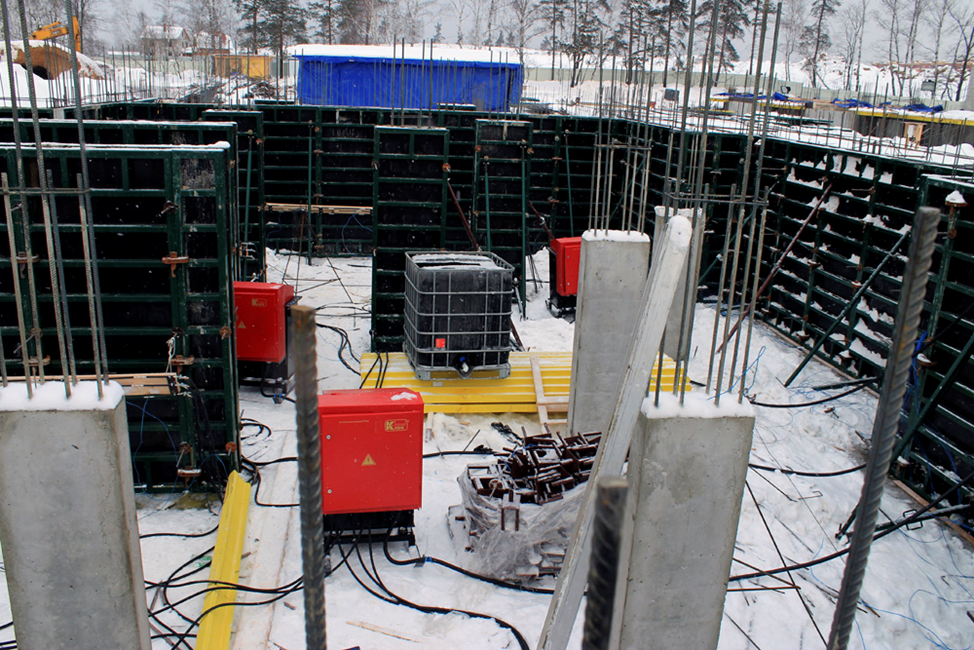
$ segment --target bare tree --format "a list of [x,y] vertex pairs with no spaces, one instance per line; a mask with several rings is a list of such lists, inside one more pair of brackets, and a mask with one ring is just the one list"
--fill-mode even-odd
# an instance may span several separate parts
[[805,0],[783,0],[782,4],[781,25],[781,31],[779,43],[786,68],[786,80],[791,81],[790,75],[792,58],[797,54],[806,14]]
[[[933,38],[933,43],[931,47],[924,47],[925,53],[932,58],[933,66],[933,82],[934,86],[933,97],[937,98],[942,88],[940,83],[942,72],[941,57],[943,53],[944,39],[951,0],[934,0],[927,14],[925,21],[927,27],[930,31]],[[946,90],[945,83],[942,90]]]
[[[846,66],[845,79],[845,87],[850,90],[859,90],[861,70],[861,60],[866,22],[868,17],[868,8],[869,0],[856,0],[839,13],[841,43],[839,49],[839,53],[845,61]],[[855,73],[855,81],[853,84],[853,69]]]
[[961,101],[964,83],[969,76],[971,63],[974,59],[974,8],[968,7],[963,8],[952,6],[947,10],[952,20],[952,27],[957,39],[954,49],[954,60],[952,66],[957,78],[955,101]]
[[927,0],[910,0],[906,12],[907,19],[904,23],[905,30],[903,35],[905,47],[905,62],[904,80],[908,80],[907,92],[911,95],[915,94],[916,66],[916,56],[919,33],[927,8]]
[[[464,45],[464,26],[465,16],[470,5],[471,0],[448,0],[457,17],[457,30],[456,45]],[[474,4],[476,4],[477,0],[473,0]]]
[[537,26],[540,15],[540,7],[532,0],[511,0],[509,7],[507,28],[509,33],[508,46],[513,47],[518,51],[519,61],[523,66],[524,60],[524,51],[529,41],[539,33]]
[[903,85],[902,70],[899,64],[901,60],[901,30],[900,26],[905,8],[905,0],[879,0],[880,7],[873,15],[878,24],[885,32],[885,50],[886,58],[891,74],[894,94],[899,94],[897,87],[897,81],[902,89]]
[[179,18],[183,26],[189,30],[194,38],[205,32],[210,38],[207,43],[197,43],[197,47],[205,47],[214,49],[218,47],[217,39],[221,35],[226,35],[231,32],[234,18],[229,0],[183,0],[178,6]]

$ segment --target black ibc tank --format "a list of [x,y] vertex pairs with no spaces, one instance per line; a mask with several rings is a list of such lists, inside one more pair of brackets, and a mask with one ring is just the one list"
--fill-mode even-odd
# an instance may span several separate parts
[[510,326],[513,280],[513,267],[495,254],[484,252],[407,252],[404,327],[404,349],[419,379],[429,379],[432,371],[455,370],[462,377],[468,377],[475,370],[498,370],[501,377],[509,376]]

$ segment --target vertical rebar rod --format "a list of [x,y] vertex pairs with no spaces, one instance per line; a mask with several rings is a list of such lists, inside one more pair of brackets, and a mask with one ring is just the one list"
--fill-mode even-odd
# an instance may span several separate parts
[[916,214],[913,226],[913,236],[898,305],[894,332],[872,432],[870,451],[857,512],[857,521],[850,544],[850,550],[837,603],[828,645],[828,650],[844,650],[848,644],[865,573],[898,426],[912,360],[912,354],[924,301],[937,231],[941,216],[938,209],[923,206]]
[[[66,382],[70,379],[72,385],[77,385],[77,379],[76,362],[74,354],[73,339],[68,309],[66,283],[64,276],[64,264],[61,250],[60,229],[59,220],[56,207],[56,201],[51,200],[50,210],[54,248],[53,252],[54,256],[58,283],[62,290],[59,295],[65,334],[65,344],[67,355],[67,361],[62,360],[62,380]],[[53,174],[51,170],[47,170],[48,186],[53,187]]]
[[322,521],[321,442],[317,404],[316,337],[316,310],[311,306],[299,305],[292,308],[292,331],[295,353],[295,390],[302,555],[304,578],[305,627],[306,645],[309,650],[323,650],[326,646],[325,587],[324,583],[326,575]]
[[[79,212],[81,228],[82,244],[86,281],[87,295],[94,361],[94,371],[97,390],[99,399],[103,399],[104,393],[102,367],[99,354],[100,338],[104,336],[104,332],[99,326],[100,318],[96,318],[100,312],[97,308],[94,268],[91,246],[89,241],[88,230],[90,226],[88,213],[83,197],[79,202]],[[83,183],[82,176],[78,173],[77,182],[80,190]]]
[[[752,294],[756,297],[759,288],[760,270],[763,258],[763,249],[767,216],[768,209],[767,204],[767,199],[771,189],[767,189],[765,195],[765,202],[761,216],[757,248],[756,270],[753,276],[753,283]],[[746,376],[748,367],[751,341],[752,339],[754,316],[754,309],[748,311],[748,322],[744,348],[744,353],[738,399],[739,403],[743,401],[745,392]]]
[[596,498],[594,511],[586,609],[582,645],[583,650],[608,650],[609,646],[619,571],[622,532],[629,482],[623,477],[605,477],[598,480],[596,488]]
[[[56,330],[62,371],[62,375],[66,374],[67,354],[65,338],[66,334],[63,322],[60,300],[61,287],[58,281],[50,211],[50,198],[43,152],[36,93],[34,82],[33,67],[25,4],[24,0],[17,0],[26,66],[29,102],[36,149],[35,153],[38,170],[37,178],[41,191],[40,195],[45,238],[47,252]],[[70,382],[64,381],[65,397],[71,397]],[[38,367],[43,369],[43,361],[39,359]]]
[[[693,40],[695,29],[690,29],[687,38],[687,51],[689,60],[685,74],[683,92],[683,104],[681,113],[680,136],[678,148],[678,158],[674,192],[676,198],[680,195],[685,162],[684,158],[686,150],[686,129],[689,107],[689,91],[692,80]],[[696,7],[696,0],[691,0],[690,17],[697,16]],[[677,198],[677,208],[680,202]]]
[[[34,270],[29,218],[27,211],[27,200],[18,104],[12,56],[7,56],[7,66],[10,83],[10,93],[15,151],[15,165],[20,197],[21,225],[24,232],[24,262],[26,269],[32,327],[28,340],[33,340],[39,382],[44,383],[43,349],[41,339],[41,330],[36,298],[36,284]],[[0,0],[2,8],[2,17],[5,51],[13,52],[9,26],[8,7],[7,0]],[[26,342],[22,346],[21,354],[25,367],[25,377],[28,383],[28,396],[31,396],[30,381],[30,368],[31,358]],[[4,186],[5,198],[9,195],[9,188]],[[14,283],[18,288],[18,280],[15,276]],[[12,239],[14,235],[12,228],[9,233]],[[12,210],[12,206],[8,205],[8,210]],[[12,264],[16,258],[12,257]]]
[[[709,393],[712,385],[714,362],[721,311],[724,297],[724,288],[732,229],[733,217],[735,210],[733,200],[728,204],[728,213],[726,219],[725,235],[718,289],[718,298],[714,320],[710,357],[708,365],[708,377],[705,391]],[[730,196],[732,200],[736,193],[736,184],[731,186]],[[729,314],[724,318],[730,318]]]
[[10,250],[11,268],[17,315],[21,349],[21,357],[23,361],[26,389],[28,398],[32,397],[33,388],[31,378],[28,348],[27,343],[27,330],[23,308],[21,284],[18,272],[17,254],[13,220],[13,213],[9,191],[7,174],[3,172],[0,176],[0,184],[2,184],[6,223]]
[[[754,143],[753,140],[755,123],[757,116],[758,99],[761,87],[761,72],[767,29],[767,20],[768,14],[765,10],[762,19],[754,89],[753,96],[754,100],[748,132],[747,149],[747,157],[751,156]],[[740,308],[742,314],[747,304],[748,288],[748,282],[750,277],[756,225],[756,203],[758,195],[756,190],[752,195],[752,206],[744,270],[742,277]],[[738,328],[733,351],[731,366],[731,380],[737,364],[742,332]],[[747,182],[742,185],[742,193],[747,196]],[[760,179],[755,173],[755,188],[759,187]],[[745,203],[741,204],[741,218],[743,218]],[[769,98],[765,97],[766,105],[764,110],[768,110],[767,102]],[[750,167],[750,160],[745,164]],[[742,391],[738,401],[742,399]],[[754,271],[759,274],[760,269]],[[742,378],[744,373],[742,368]]]

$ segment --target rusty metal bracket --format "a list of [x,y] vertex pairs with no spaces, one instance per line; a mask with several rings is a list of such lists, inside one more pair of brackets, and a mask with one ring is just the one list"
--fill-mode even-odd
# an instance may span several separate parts
[[183,367],[189,366],[194,364],[195,360],[195,356],[184,357],[181,355],[176,355],[172,357],[171,364],[179,373]]
[[176,265],[189,263],[190,259],[188,256],[181,256],[175,251],[171,251],[169,255],[160,259],[163,264],[169,265],[171,272],[171,277],[175,278]]
[[222,326],[219,331],[221,339],[226,339],[231,337],[232,331],[229,326]]
[[39,255],[34,254],[28,260],[26,253],[20,252],[16,254],[16,258],[21,278],[25,278],[26,265],[29,263],[37,263],[40,259]]

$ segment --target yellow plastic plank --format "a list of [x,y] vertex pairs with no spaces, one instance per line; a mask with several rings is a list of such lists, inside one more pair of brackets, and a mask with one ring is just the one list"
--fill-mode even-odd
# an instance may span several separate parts
[[[211,565],[209,580],[213,582],[212,587],[222,587],[221,583],[236,583],[239,577],[240,566],[250,499],[251,486],[235,470],[229,477]],[[226,604],[236,602],[236,589],[226,589],[222,588],[208,593],[204,601],[203,612],[219,607],[204,617],[201,622],[195,648],[199,650],[225,650],[229,648],[235,606]]]
[[[535,355],[546,398],[567,398],[570,392],[572,352],[511,352],[510,357],[511,375],[501,380],[495,371],[477,371],[469,379],[462,379],[454,372],[435,372],[431,380],[422,381],[417,378],[404,353],[382,353],[383,375],[382,386],[386,388],[406,388],[422,394],[426,412],[457,413],[537,413],[536,370],[532,368],[531,355]],[[379,368],[374,352],[361,356],[360,375],[365,381],[364,388],[375,388],[379,378]],[[671,389],[675,379],[675,363],[665,357],[661,384],[664,389]],[[650,389],[655,388],[656,371],[654,369]]]

